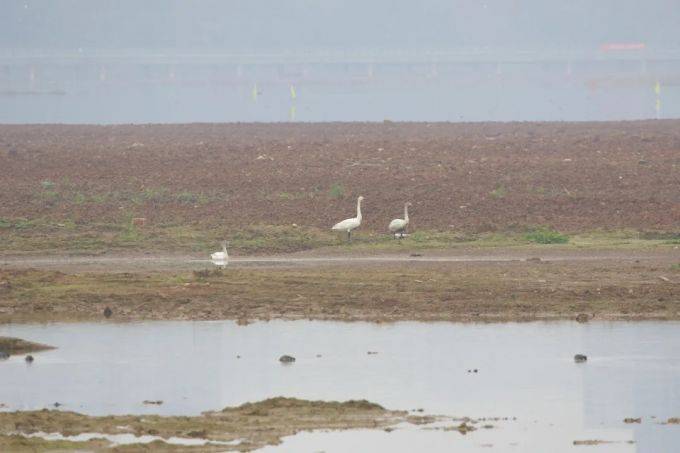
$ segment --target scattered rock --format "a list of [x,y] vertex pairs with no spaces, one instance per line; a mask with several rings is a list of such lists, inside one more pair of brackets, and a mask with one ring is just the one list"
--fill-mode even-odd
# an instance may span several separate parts
[[477,429],[473,426],[469,425],[465,422],[463,422],[455,429],[457,430],[462,434],[464,435],[468,433]]
[[640,424],[641,422],[641,418],[625,418],[624,421],[624,423],[630,424],[635,423]]
[[316,358],[320,358],[323,356],[321,354],[317,354],[316,357]]
[[34,361],[34,357],[32,355],[28,355],[25,357],[25,361],[28,363],[32,363]]
[[590,446],[603,444],[612,443],[611,441],[597,440],[574,440],[572,445],[579,446]]
[[239,355],[237,355],[236,358],[239,359],[242,357]]
[[581,313],[576,316],[576,321],[580,323],[584,323],[589,321],[590,317],[589,315],[584,313]]
[[376,351],[367,351],[367,354],[370,355],[375,355],[379,353]]
[[162,405],[164,401],[160,400],[145,400],[144,399],[143,404],[148,405]]
[[7,352],[3,351],[0,351],[0,360],[5,360],[9,358],[10,356]]
[[292,356],[288,355],[282,355],[279,359],[280,362],[283,363],[292,363],[296,361],[296,358]]
[[55,402],[53,405],[53,407],[57,408],[62,406],[64,404],[58,403],[60,402]]
[[587,356],[582,354],[576,354],[574,357],[574,361],[577,363],[582,363],[587,361]]
[[108,306],[104,309],[103,314],[105,318],[109,318],[111,317],[113,313],[110,307],[108,307]]

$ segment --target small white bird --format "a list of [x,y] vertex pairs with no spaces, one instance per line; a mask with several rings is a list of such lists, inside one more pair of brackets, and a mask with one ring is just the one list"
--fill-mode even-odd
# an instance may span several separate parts
[[361,209],[361,203],[365,197],[359,196],[357,200],[357,217],[353,218],[346,219],[336,224],[332,228],[332,230],[337,231],[343,231],[347,232],[347,238],[348,242],[351,241],[351,231],[357,228],[361,225],[362,218]]
[[398,233],[400,238],[403,238],[404,234],[409,223],[408,207],[411,206],[411,202],[406,202],[404,208],[404,219],[395,219],[391,221],[388,227],[389,231],[394,234],[396,239]]
[[213,253],[210,256],[212,261],[224,261],[228,260],[229,256],[228,255],[226,245],[227,247],[227,241],[222,241],[222,251]]

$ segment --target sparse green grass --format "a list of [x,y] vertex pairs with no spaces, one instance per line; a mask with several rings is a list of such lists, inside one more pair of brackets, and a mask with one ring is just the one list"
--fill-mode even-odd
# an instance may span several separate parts
[[680,271],[680,263],[676,263],[676,264],[671,265],[671,270],[678,271]]
[[328,193],[329,197],[336,199],[343,198],[345,195],[345,189],[343,185],[338,183],[333,183],[329,189]]
[[533,243],[542,244],[564,244],[569,242],[569,237],[555,230],[545,227],[540,227],[532,230],[525,234],[524,238],[528,241]]
[[490,192],[490,195],[494,198],[500,199],[503,198],[507,195],[507,189],[502,185],[500,185]]
[[453,249],[463,247],[528,247],[545,246],[582,249],[595,248],[644,248],[675,245],[665,239],[644,239],[639,232],[627,230],[610,232],[602,231],[574,234],[569,236],[547,228],[536,228],[529,231],[518,227],[512,231],[489,233],[477,233],[454,231],[415,230],[403,239],[394,239],[392,235],[359,229],[353,235],[351,243],[347,243],[344,236],[324,229],[291,225],[254,225],[237,230],[219,225],[181,222],[152,224],[139,227],[133,225],[134,210],[121,212],[120,221],[108,223],[77,223],[70,219],[46,219],[0,218],[0,252],[25,252],[38,251],[50,253],[69,252],[96,254],[118,250],[173,252],[177,251],[203,253],[216,250],[223,239],[230,241],[230,248],[241,254],[282,253],[323,248],[363,251],[393,251],[439,249]]

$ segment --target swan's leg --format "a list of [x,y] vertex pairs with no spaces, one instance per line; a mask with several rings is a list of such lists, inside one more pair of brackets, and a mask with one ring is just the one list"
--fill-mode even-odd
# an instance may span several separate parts
[[351,230],[348,230],[347,233],[347,241],[350,242],[351,242]]

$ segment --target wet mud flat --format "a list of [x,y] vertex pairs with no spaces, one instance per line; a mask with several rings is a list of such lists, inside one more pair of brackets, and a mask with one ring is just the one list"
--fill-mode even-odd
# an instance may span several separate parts
[[62,272],[53,270],[13,267],[0,268],[0,322],[64,321],[209,320],[231,319],[246,323],[256,320],[285,319],[309,319],[386,322],[410,320],[431,321],[474,321],[572,319],[579,315],[581,320],[614,319],[680,319],[680,270],[675,249],[654,254],[642,255],[620,253],[604,259],[542,259],[538,257],[483,261],[437,262],[414,261],[352,262],[351,258],[333,263],[291,264],[279,263],[273,266],[255,267],[234,265],[221,269],[206,263],[195,265],[194,271],[184,267],[154,271],[146,267],[124,273],[100,268],[87,272],[77,268]]
[[[340,430],[363,428],[380,429],[411,420],[418,422],[420,418],[403,411],[390,411],[367,401],[328,402],[279,397],[191,417],[155,416],[109,416],[95,417],[69,412],[50,410],[22,412],[0,412],[0,446],[7,451],[46,451],[60,448],[67,451],[86,448],[92,451],[110,451],[111,443],[106,440],[107,434],[112,441],[124,435],[131,435],[141,439],[151,436],[156,439],[143,445],[132,438],[127,446],[118,446],[116,451],[216,451],[251,451],[267,445],[278,445],[282,438],[303,430],[327,429]],[[82,441],[72,440],[85,433],[97,433],[92,440]],[[44,440],[51,433],[59,433],[65,438],[57,441]]]

